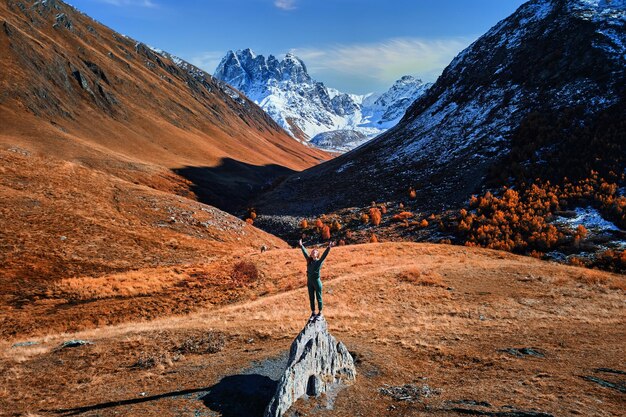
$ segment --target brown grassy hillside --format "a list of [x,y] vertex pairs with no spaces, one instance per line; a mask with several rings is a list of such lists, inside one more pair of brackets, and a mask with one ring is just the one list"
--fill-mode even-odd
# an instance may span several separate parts
[[[297,402],[300,415],[339,416],[376,415],[423,416],[485,415],[490,416],[618,416],[623,408],[624,344],[624,276],[560,265],[490,250],[444,245],[388,243],[333,248],[323,270],[325,311],[332,333],[346,344],[357,360],[357,382],[333,396],[328,410],[326,400]],[[51,332],[44,338],[16,338],[0,344],[0,366],[6,382],[0,390],[0,408],[10,415],[155,415],[258,416],[274,383],[269,377],[278,367],[270,359],[282,356],[308,316],[302,254],[292,249],[250,254],[243,259],[257,266],[259,281],[240,288],[241,294],[268,293],[251,302],[248,295],[232,305],[219,307],[197,302],[204,311],[184,316],[62,334]],[[89,302],[66,307],[76,317],[81,317],[95,305]],[[60,344],[76,337],[94,344],[73,348],[59,348]],[[406,385],[405,392],[395,399],[384,393]],[[17,341],[32,341],[36,345],[10,347]],[[429,395],[416,395],[426,386],[431,390]],[[531,348],[533,355],[518,353],[523,348]],[[603,381],[614,387],[598,384]]]
[[[110,174],[88,168],[77,163],[14,152],[0,151],[0,216],[2,223],[0,230],[0,334],[7,335],[86,327],[127,320],[128,316],[149,318],[172,312],[183,312],[194,308],[187,300],[199,301],[197,292],[202,288],[212,292],[205,299],[217,303],[230,299],[228,291],[232,283],[221,279],[229,274],[229,262],[243,252],[258,251],[261,246],[285,248],[284,242],[222,211],[187,198],[123,180]],[[73,305],[88,305],[87,313],[77,315]],[[169,181],[184,188],[185,184],[171,173]],[[204,265],[197,271],[190,265]]]
[[[259,187],[280,175],[309,167],[328,157],[323,152],[306,147],[291,138],[256,105],[229,87],[190,64],[178,64],[167,54],[160,55],[141,43],[114,32],[59,0],[40,2],[23,2],[8,0],[0,3],[0,127],[0,148],[19,147],[34,153],[52,156],[109,172],[121,177],[169,191],[179,183],[166,171],[172,169],[185,176],[190,168],[202,169],[189,175],[204,189],[220,183],[222,192],[236,199],[250,192],[250,186]],[[249,168],[238,180],[250,184],[232,183],[212,171],[232,160]]]
[[[0,280],[0,334],[5,336],[90,327],[137,318],[148,318],[195,309],[189,300],[220,304],[238,298],[231,290],[241,284],[229,278],[231,264],[242,251],[259,250],[260,246],[285,247],[285,243],[213,207],[217,205],[231,209],[242,206],[252,194],[285,173],[306,168],[328,157],[323,152],[310,149],[293,140],[254,103],[195,67],[114,32],[61,1],[6,1],[0,2]],[[85,315],[74,315],[73,305],[90,305]],[[197,201],[213,203],[211,207]]]

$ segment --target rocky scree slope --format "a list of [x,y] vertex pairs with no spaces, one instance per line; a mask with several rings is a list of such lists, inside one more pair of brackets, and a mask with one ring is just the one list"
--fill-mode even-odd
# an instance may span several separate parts
[[[489,172],[510,154],[512,141],[538,145],[532,156],[514,161],[518,166],[553,166],[557,177],[576,171],[580,164],[558,159],[575,145],[578,155],[590,155],[582,166],[586,169],[602,169],[608,159],[613,158],[611,164],[624,170],[623,147],[625,133],[623,124],[626,58],[626,1],[582,0],[533,0],[521,6],[514,14],[500,22],[455,58],[432,87],[412,104],[397,126],[357,149],[323,164],[292,176],[257,202],[261,211],[268,214],[310,215],[346,207],[367,205],[371,200],[380,201],[407,198],[407,187],[416,187],[419,207],[432,210],[456,206],[484,188]],[[547,120],[528,137],[524,130],[538,115]],[[604,136],[609,143],[601,147],[593,139],[599,130],[610,133]]]
[[[266,58],[262,55],[258,55],[249,49],[230,51],[225,55],[215,71],[214,76],[236,88],[262,107],[272,118],[293,136],[304,143],[310,140],[315,145],[326,149],[345,151],[357,146],[395,125],[400,119],[409,105],[431,85],[411,76],[404,76],[383,94],[367,94],[363,95],[349,94],[327,87],[322,83],[311,78],[304,62],[290,52],[280,61],[271,54]],[[328,140],[328,134],[332,135],[332,140]]]

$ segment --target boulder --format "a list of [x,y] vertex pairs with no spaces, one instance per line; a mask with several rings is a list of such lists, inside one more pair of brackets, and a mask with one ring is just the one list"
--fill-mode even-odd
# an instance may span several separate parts
[[305,396],[316,397],[340,384],[350,384],[356,379],[356,371],[353,359],[343,342],[338,341],[329,333],[326,320],[322,317],[316,320],[308,323],[292,343],[286,370],[278,383],[277,389],[265,412],[264,417],[281,417],[300,398]]

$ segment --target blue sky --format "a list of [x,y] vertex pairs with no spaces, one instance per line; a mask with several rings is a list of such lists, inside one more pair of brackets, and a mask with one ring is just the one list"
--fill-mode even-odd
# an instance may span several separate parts
[[434,81],[454,56],[500,20],[514,12],[525,1],[521,0],[68,0],[76,7],[116,31],[179,56],[212,73],[226,50],[250,47],[258,54],[280,56],[291,51],[303,59],[313,77],[329,86],[352,94],[386,90],[398,77],[407,74],[415,75],[427,81]]

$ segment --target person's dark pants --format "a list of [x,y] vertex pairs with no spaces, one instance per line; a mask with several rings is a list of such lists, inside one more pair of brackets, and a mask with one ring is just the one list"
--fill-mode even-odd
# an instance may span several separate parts
[[320,278],[316,279],[308,279],[307,283],[311,312],[315,311],[315,298],[317,298],[318,308],[321,313],[323,305],[322,296],[322,290],[323,286]]

